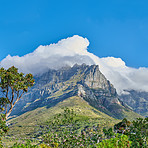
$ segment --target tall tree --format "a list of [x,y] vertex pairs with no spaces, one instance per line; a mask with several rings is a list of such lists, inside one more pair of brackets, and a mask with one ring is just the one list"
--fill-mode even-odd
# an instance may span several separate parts
[[12,111],[13,108],[18,101],[22,98],[23,94],[27,92],[29,87],[31,87],[35,84],[34,83],[33,75],[29,73],[29,74],[24,75],[23,73],[19,73],[17,68],[13,66],[8,69],[1,68],[0,71],[0,90],[2,93],[2,97],[0,97],[0,111],[2,111],[5,115],[6,119],[8,119],[8,117]]

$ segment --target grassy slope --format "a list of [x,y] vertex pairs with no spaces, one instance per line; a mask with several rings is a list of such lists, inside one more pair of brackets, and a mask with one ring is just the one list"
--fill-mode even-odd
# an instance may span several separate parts
[[38,131],[43,129],[41,126],[45,124],[45,122],[49,120],[56,114],[63,112],[63,108],[66,107],[70,108],[75,110],[75,111],[78,115],[82,121],[87,120],[86,124],[87,123],[98,124],[105,126],[104,125],[108,126],[107,125],[111,126],[115,123],[119,122],[119,120],[114,119],[90,106],[87,102],[80,98],[76,96],[75,96],[64,100],[64,101],[57,104],[56,106],[49,108],[44,107],[35,109],[35,110],[28,112],[22,115],[10,120],[9,123],[16,123],[9,127],[11,128],[10,129],[9,134],[18,137],[23,137],[27,135],[30,136],[35,135],[33,134],[38,132]]

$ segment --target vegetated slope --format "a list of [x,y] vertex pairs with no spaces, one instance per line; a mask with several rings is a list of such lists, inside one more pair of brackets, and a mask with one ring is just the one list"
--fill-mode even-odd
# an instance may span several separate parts
[[131,91],[126,91],[129,93],[125,95],[121,95],[120,98],[122,101],[123,101],[133,109],[133,111],[135,111],[137,113],[142,115],[143,116],[148,117],[148,92],[140,92],[133,90],[129,90]]
[[34,110],[35,109],[39,107],[44,107],[49,108],[54,106],[58,103],[64,100],[74,96],[78,96],[85,100],[86,101],[92,106],[98,110],[110,116],[118,119],[122,119],[125,117],[132,120],[133,119],[137,117],[139,117],[139,115],[135,113],[125,104],[121,101],[120,100],[116,92],[116,90],[113,86],[105,77],[99,70],[99,66],[95,65],[93,65],[89,66],[84,64],[80,65],[75,64],[71,69],[71,67],[67,67],[57,70],[50,70],[47,72],[41,75],[35,77],[36,83],[34,87],[24,96],[24,99],[17,104],[13,112],[12,111],[12,115],[17,114],[19,115],[28,111]]
[[80,130],[82,127],[88,126],[92,127],[98,124],[99,124],[101,128],[106,127],[110,127],[114,125],[116,123],[120,121],[118,120],[113,118],[99,111],[93,107],[88,104],[85,100],[77,96],[73,96],[58,103],[56,106],[48,108],[46,107],[41,107],[31,111],[29,111],[17,117],[10,120],[9,119],[10,129],[8,135],[13,136],[15,136],[15,138],[24,137],[32,138],[36,138],[45,133],[48,131],[46,128],[48,124],[47,125],[46,121],[52,120],[54,116],[55,115],[59,113],[63,113],[65,107],[66,108],[73,109],[77,115],[76,117],[79,121],[79,126]]

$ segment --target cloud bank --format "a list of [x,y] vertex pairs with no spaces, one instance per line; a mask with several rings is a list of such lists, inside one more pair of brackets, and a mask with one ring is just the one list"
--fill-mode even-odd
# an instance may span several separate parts
[[100,58],[95,55],[94,54],[87,51],[88,45],[89,47],[89,42],[87,38],[84,38],[77,35],[72,36],[74,37],[68,37],[70,38],[60,40],[58,43],[45,46],[40,46],[33,52],[25,55],[21,57],[17,56],[12,56],[8,55],[6,58],[1,61],[1,66],[7,68],[8,68],[13,65],[19,68],[19,70],[25,73],[31,73],[35,74],[42,73],[46,71],[50,68],[54,69],[58,69],[62,67],[67,65],[72,66],[77,63],[77,64],[81,64],[85,63],[89,65],[95,64],[99,65],[100,69],[100,70],[106,77],[114,86],[119,94],[124,93],[124,90],[132,90],[132,89],[140,91],[147,91],[148,93],[148,68],[140,68],[138,69],[127,67],[125,63],[122,59],[118,58],[110,57]]

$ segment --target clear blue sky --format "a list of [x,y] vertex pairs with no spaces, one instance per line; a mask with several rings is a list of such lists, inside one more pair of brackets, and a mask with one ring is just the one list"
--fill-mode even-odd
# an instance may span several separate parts
[[25,54],[29,53],[36,49],[40,45],[47,45],[51,43],[56,43],[58,40],[72,36],[76,34],[87,38],[90,42],[89,51],[100,57],[112,56],[121,58],[125,61],[128,66],[133,67],[148,67],[148,0],[4,0],[0,2],[0,61],[8,55],[17,55],[21,56]]

